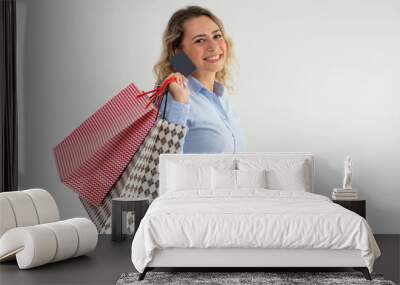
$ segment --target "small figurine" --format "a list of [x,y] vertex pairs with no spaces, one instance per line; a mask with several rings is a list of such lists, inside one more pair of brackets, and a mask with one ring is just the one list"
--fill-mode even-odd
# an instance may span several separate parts
[[350,157],[351,156],[347,156],[344,162],[344,174],[343,185],[343,189],[350,190],[352,190],[352,185],[351,187],[352,179],[352,161]]

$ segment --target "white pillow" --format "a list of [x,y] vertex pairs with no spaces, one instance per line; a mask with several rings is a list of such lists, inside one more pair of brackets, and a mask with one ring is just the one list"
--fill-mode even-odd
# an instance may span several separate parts
[[236,190],[236,170],[226,169],[220,169],[212,168],[211,171],[211,178],[212,186],[211,186],[213,190],[223,189],[228,190]]
[[220,169],[212,168],[211,171],[212,190],[237,190],[241,188],[267,188],[267,172],[265,169],[259,170],[238,170]]
[[306,191],[307,187],[305,171],[304,164],[300,164],[302,165],[297,165],[297,167],[284,169],[274,169],[267,172],[267,177],[268,185],[268,189],[281,190]]
[[181,191],[199,189],[211,189],[211,167],[201,166],[186,165],[182,164],[170,163],[169,162],[167,170],[168,175],[167,180],[167,186],[166,184],[167,191]]
[[258,159],[251,160],[241,159],[237,161],[239,170],[258,170],[267,169],[267,188],[275,190],[310,191],[310,186],[307,178],[309,175],[309,169],[307,161],[295,159],[270,159],[266,160]]
[[237,170],[235,171],[237,176],[237,188],[267,188],[267,173],[266,169],[256,170],[258,169],[254,170]]

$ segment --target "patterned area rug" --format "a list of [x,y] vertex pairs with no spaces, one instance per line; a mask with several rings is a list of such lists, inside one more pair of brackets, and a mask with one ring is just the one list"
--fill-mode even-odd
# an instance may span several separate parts
[[288,285],[307,284],[321,284],[338,285],[363,284],[396,285],[391,281],[383,279],[382,275],[378,275],[372,274],[373,281],[366,280],[361,272],[148,272],[144,280],[138,281],[139,273],[132,273],[122,274],[115,285],[136,285],[155,284],[160,285],[169,284],[173,285],[196,284],[231,285],[235,284],[239,285],[246,284]]

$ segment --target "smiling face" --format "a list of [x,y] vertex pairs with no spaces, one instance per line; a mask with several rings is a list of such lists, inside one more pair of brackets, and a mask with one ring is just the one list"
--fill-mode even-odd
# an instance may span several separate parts
[[217,24],[207,16],[200,16],[186,21],[183,26],[184,30],[184,36],[181,45],[182,50],[185,52],[195,65],[198,73],[214,73],[221,71],[224,67],[227,50],[227,45],[221,30]]

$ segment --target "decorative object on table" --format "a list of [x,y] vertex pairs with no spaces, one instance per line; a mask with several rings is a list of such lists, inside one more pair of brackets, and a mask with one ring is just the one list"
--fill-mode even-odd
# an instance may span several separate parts
[[16,259],[20,269],[26,269],[83,255],[95,249],[98,241],[98,234],[95,225],[89,220],[85,218],[76,218],[60,221],[60,217],[57,205],[50,193],[42,189],[28,189],[30,190],[7,192],[0,193],[0,206],[1,212],[0,235],[0,261],[7,261]]
[[339,188],[335,188],[333,189],[332,198],[334,200],[357,200],[358,198],[358,191],[354,189],[351,190]]
[[392,281],[384,279],[382,275],[372,274],[373,281],[365,280],[363,276],[360,272],[149,272],[147,278],[138,282],[138,277],[139,273],[123,273],[117,281],[116,285],[132,285],[153,284],[164,285],[191,284],[195,281],[198,284],[211,284],[215,285],[236,284],[263,284],[267,285],[288,284],[321,284],[332,285],[341,284],[366,285],[370,284],[383,285],[396,285]]
[[334,203],[338,204],[347,209],[350,210],[364,218],[366,218],[366,200],[346,200],[340,199],[342,200],[333,200]]
[[351,184],[352,182],[352,161],[350,156],[347,156],[344,162],[344,176],[342,188],[345,190],[351,190],[352,188]]
[[134,217],[131,221],[127,221],[129,225],[133,225],[133,228],[129,231],[134,235],[136,231],[139,226],[141,220],[144,216],[146,212],[149,205],[149,200],[145,198],[113,198],[112,201],[112,241],[121,241],[125,239],[124,230],[125,224],[127,223],[123,224],[123,214],[129,211],[133,212]]
[[335,188],[333,189],[332,198],[334,200],[357,200],[358,198],[358,193],[352,186],[352,161],[350,156],[347,156],[344,162],[344,175],[342,188]]

